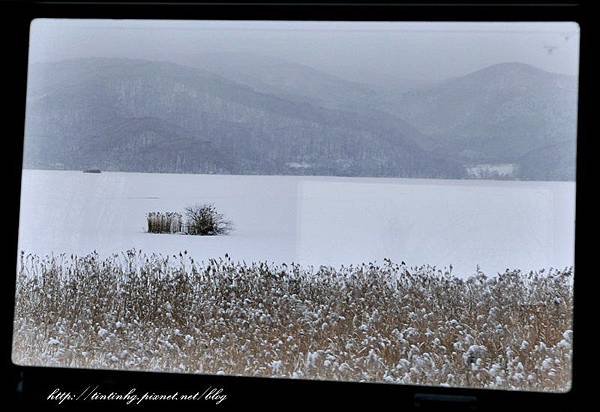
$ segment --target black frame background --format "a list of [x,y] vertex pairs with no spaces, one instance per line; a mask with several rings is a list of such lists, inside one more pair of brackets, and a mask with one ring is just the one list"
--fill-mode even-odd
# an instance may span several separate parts
[[[14,400],[44,407],[56,407],[57,403],[47,401],[46,397],[56,387],[77,392],[89,384],[101,386],[104,393],[112,390],[124,392],[135,386],[138,392],[194,392],[210,386],[222,387],[229,398],[218,406],[208,402],[151,402],[145,406],[232,409],[343,406],[391,407],[397,410],[458,410],[505,410],[509,408],[549,410],[571,410],[576,401],[591,393],[598,382],[584,375],[585,368],[594,368],[595,278],[591,265],[592,237],[594,233],[591,227],[593,204],[591,192],[592,125],[593,21],[590,5],[567,1],[560,3],[529,1],[457,3],[437,0],[417,3],[382,1],[376,3],[345,1],[325,1],[317,3],[268,2],[248,3],[221,1],[217,3],[140,1],[119,2],[67,1],[7,1],[0,4],[0,38],[4,57],[1,65],[5,72],[2,77],[3,121],[3,164],[6,169],[4,236],[9,238],[3,250],[6,254],[1,277],[4,307],[2,318],[7,333],[2,340],[2,359],[8,379],[5,400]],[[29,23],[35,17],[70,18],[101,18],[275,20],[352,20],[457,21],[576,21],[580,24],[581,34],[576,205],[575,300],[573,376],[571,392],[560,394],[413,386],[199,375],[52,368],[22,367],[12,364],[11,359],[20,192],[25,110]],[[121,407],[122,403],[95,403],[68,402],[59,407]]]

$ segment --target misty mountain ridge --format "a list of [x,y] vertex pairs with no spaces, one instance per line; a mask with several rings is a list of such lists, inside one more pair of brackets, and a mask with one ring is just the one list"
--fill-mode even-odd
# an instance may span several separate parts
[[347,108],[362,100],[375,97],[376,91],[368,85],[346,80],[303,64],[288,61],[283,59],[249,53],[213,52],[202,54],[194,66],[213,72],[262,92],[277,95],[288,99],[306,102],[320,106],[331,108]]
[[[420,142],[423,147],[435,153],[444,153],[463,164],[486,163],[513,163],[522,171],[521,178],[541,179],[575,180],[575,153],[577,129],[577,91],[578,83],[576,77],[548,72],[523,63],[502,63],[442,82],[430,87],[395,96],[380,103],[380,107],[406,120],[428,137]],[[531,167],[522,163],[525,156],[535,151],[550,150],[559,146],[564,147],[571,146],[556,154],[561,162],[538,162],[539,170],[531,174]]]
[[[479,163],[515,163],[519,174],[511,177],[545,180],[566,180],[574,178],[574,161],[569,150],[552,152],[552,147],[575,146],[575,123],[567,124],[576,114],[576,80],[519,64],[497,65],[428,87],[390,97],[359,83],[348,81],[304,65],[277,60],[255,59],[238,55],[239,64],[228,64],[236,59],[213,58],[203,67],[190,67],[166,62],[113,58],[91,58],[32,64],[29,72],[24,166],[29,168],[78,169],[96,167],[106,170],[191,173],[284,174],[450,178],[468,177],[468,165]],[[552,163],[534,153],[543,149],[542,153],[552,153]],[[524,112],[509,107],[515,104]],[[444,103],[455,103],[444,109]]]
[[[461,176],[463,170],[457,163],[429,154],[414,142],[420,138],[411,127],[406,132],[368,115],[328,109],[256,91],[248,87],[203,70],[167,63],[112,59],[88,59],[84,65],[97,65],[98,69],[85,70],[86,76],[79,75],[83,68],[72,61],[62,67],[58,62],[62,77],[46,81],[53,71],[43,65],[34,67],[30,76],[25,163],[26,167],[50,167],[81,168],[93,161],[96,167],[108,170],[164,171],[188,173],[294,174],[300,171],[289,164],[306,164],[302,174],[397,176]],[[177,157],[166,170],[161,165],[170,163],[156,160],[159,152],[166,157]],[[196,141],[204,143],[193,151],[181,149]],[[136,123],[136,128],[122,128],[126,123]],[[140,119],[153,119],[144,124]]]

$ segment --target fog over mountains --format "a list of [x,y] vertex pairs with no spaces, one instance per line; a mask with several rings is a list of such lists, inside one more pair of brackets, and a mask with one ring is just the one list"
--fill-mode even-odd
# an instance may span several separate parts
[[543,180],[574,180],[578,79],[570,76],[554,74],[520,63],[499,64],[456,78],[410,90],[375,90],[366,85],[345,80],[304,65],[246,54],[215,54],[206,57],[205,64],[195,68],[164,62],[115,58],[91,58],[32,64],[29,75],[24,166],[28,168],[74,169],[99,168],[103,170],[150,172],[248,174],[282,174],[448,178],[470,177],[473,166],[511,164],[514,171],[501,177]]

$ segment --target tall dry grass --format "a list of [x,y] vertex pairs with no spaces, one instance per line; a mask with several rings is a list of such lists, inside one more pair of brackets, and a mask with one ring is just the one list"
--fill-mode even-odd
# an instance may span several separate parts
[[184,253],[177,256],[147,255],[134,250],[102,260],[98,255],[42,257],[22,253],[18,273],[13,360],[19,364],[93,368],[107,368],[381,382],[529,390],[565,391],[570,385],[572,345],[572,269],[552,270],[541,273],[509,272],[490,278],[481,273],[464,280],[432,267],[409,268],[391,262],[334,268],[305,268],[298,265],[240,264],[226,258],[197,264]]
[[180,233],[183,228],[183,218],[180,213],[174,212],[150,212],[146,217],[148,224],[148,233]]
[[225,235],[230,233],[233,229],[233,223],[217,210],[213,204],[199,204],[185,208],[185,222],[181,213],[175,212],[149,212],[147,215],[147,233],[174,233],[206,236]]

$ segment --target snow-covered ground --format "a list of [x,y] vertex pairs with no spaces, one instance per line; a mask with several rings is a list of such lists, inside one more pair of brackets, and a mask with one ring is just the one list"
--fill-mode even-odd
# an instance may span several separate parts
[[[95,250],[103,255],[135,248],[151,253],[156,252],[174,254],[186,250],[199,261],[230,254],[233,260],[284,262],[318,265],[336,265],[367,262],[387,258],[410,265],[453,265],[455,274],[472,274],[478,266],[489,275],[512,267],[526,270],[573,265],[574,248],[575,184],[568,182],[463,181],[416,179],[349,178],[281,176],[244,176],[120,173],[85,174],[79,171],[55,171],[25,170],[23,174],[19,242],[20,250],[42,254],[76,253],[85,254]],[[235,229],[230,235],[209,237],[146,233],[146,213],[153,211],[182,211],[188,205],[211,202],[234,223]]]

